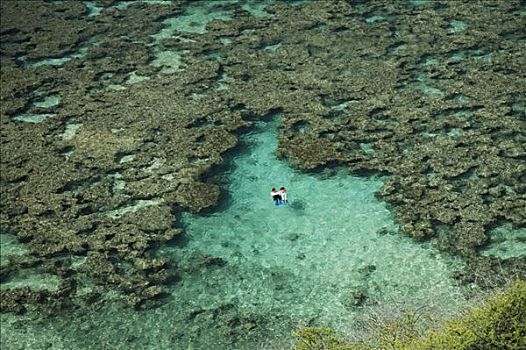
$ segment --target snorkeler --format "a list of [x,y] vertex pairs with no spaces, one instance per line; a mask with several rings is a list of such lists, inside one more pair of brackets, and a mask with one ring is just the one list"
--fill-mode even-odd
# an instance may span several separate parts
[[281,197],[280,191],[276,191],[275,187],[274,189],[273,187],[271,191],[271,196],[275,202],[275,205],[280,205],[282,200],[282,195]]
[[284,203],[288,203],[288,197],[287,190],[283,187],[281,187],[279,193],[281,197],[281,199],[283,202]]

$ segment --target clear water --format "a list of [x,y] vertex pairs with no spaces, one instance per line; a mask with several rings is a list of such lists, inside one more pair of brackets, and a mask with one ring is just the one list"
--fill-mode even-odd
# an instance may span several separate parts
[[[349,176],[343,170],[327,177],[298,173],[276,158],[273,151],[276,144],[276,121],[261,126],[264,130],[246,138],[251,151],[234,159],[234,169],[229,177],[229,205],[224,211],[207,216],[187,214],[183,217],[187,232],[191,237],[185,249],[173,249],[172,254],[179,260],[187,259],[191,254],[202,254],[220,257],[236,268],[238,276],[225,276],[229,286],[220,285],[226,290],[211,299],[209,294],[197,303],[204,302],[209,308],[220,302],[226,294],[237,302],[240,308],[256,312],[265,304],[270,312],[278,314],[294,308],[298,322],[313,322],[317,324],[329,324],[336,327],[348,324],[354,314],[353,310],[346,310],[349,294],[365,285],[372,302],[396,298],[427,298],[434,293],[433,299],[439,300],[458,293],[449,279],[452,261],[432,250],[399,235],[381,234],[378,230],[396,232],[397,228],[384,204],[375,198],[374,194],[383,185],[380,178],[365,179]],[[290,206],[274,206],[269,194],[271,187],[287,186]],[[376,269],[371,273],[364,273],[370,269]]]
[[43,290],[53,291],[57,291],[60,285],[61,279],[56,275],[51,274],[43,272],[38,269],[23,269],[22,272],[11,278],[6,282],[1,284],[0,290],[10,290],[18,288],[22,288],[26,287],[36,291]]
[[[290,332],[299,325],[330,326],[351,333],[353,321],[373,307],[392,304],[435,305],[443,310],[457,310],[464,300],[460,289],[451,278],[451,273],[464,265],[462,261],[444,255],[429,245],[416,243],[400,234],[386,205],[374,196],[386,179],[380,177],[357,178],[340,169],[317,174],[300,173],[275,156],[279,119],[258,123],[253,132],[243,138],[242,150],[233,155],[224,182],[225,200],[211,214],[182,214],[185,231],[185,244],[163,247],[159,253],[176,261],[182,279],[169,288],[169,296],[159,308],[138,312],[122,306],[116,293],[105,293],[105,304],[90,305],[48,318],[31,313],[21,316],[2,314],[1,349],[246,349],[269,348],[290,343]],[[156,57],[150,64],[161,68],[161,74],[173,74],[185,68],[185,51],[166,51],[161,44],[162,40],[175,37],[184,41],[187,33],[204,33],[208,22],[215,20],[232,20],[233,13],[214,7],[219,2],[202,2],[197,5],[190,4],[182,16],[168,18],[163,22],[166,27],[153,37]],[[525,255],[525,231],[504,226],[492,232],[490,244],[480,253],[505,258]],[[29,269],[2,285],[2,290],[25,286],[36,290],[57,288],[58,280],[37,270]],[[431,77],[417,71],[408,86],[430,99],[444,96]],[[27,63],[28,69],[49,65],[58,67],[71,60],[84,58],[88,48],[99,43],[93,38],[76,51],[61,58],[51,58]],[[6,264],[5,254],[24,255],[28,250],[12,236],[0,233],[1,265]],[[271,187],[287,186],[291,205],[279,207],[274,206],[269,194]],[[161,202],[143,200],[106,214],[116,218],[145,206],[156,206]],[[248,1],[241,7],[256,17],[270,16],[265,10],[266,2]],[[12,119],[22,122],[40,123],[54,114],[32,114],[28,111]],[[109,89],[119,90],[148,79],[131,71],[124,85],[108,84]],[[57,94],[35,100],[34,106],[40,108],[56,107],[61,101]],[[73,139],[82,124],[70,120],[59,137],[65,140]],[[454,20],[449,23],[452,33],[470,30],[467,23]],[[229,77],[225,72],[217,82],[216,91],[228,90]],[[115,193],[126,186],[119,173],[112,173]],[[95,2],[87,1],[87,16],[97,16],[100,10]],[[470,52],[458,52],[448,59],[453,62],[469,59]],[[436,67],[445,57],[428,57],[423,64]],[[331,107],[335,111],[342,111],[357,101],[349,100]],[[363,19],[368,23],[377,24],[385,20],[381,15],[374,15]],[[375,150],[369,143],[359,143],[364,153],[374,155]],[[474,51],[472,58],[491,61],[491,55]],[[86,280],[79,294],[91,292],[93,286]],[[513,105],[513,111],[526,112],[523,101]],[[448,136],[462,137],[462,130],[452,128]],[[270,51],[283,50],[280,43],[263,48]],[[118,2],[116,8],[124,10],[132,2]],[[405,46],[400,44],[392,54],[404,54]],[[225,45],[233,43],[232,38],[220,37],[219,41]],[[423,6],[431,1],[412,0],[414,6]],[[132,155],[126,155],[119,160],[123,163],[133,160]],[[468,96],[458,95],[458,102],[469,102]],[[158,158],[150,168],[154,169],[163,163]],[[85,260],[79,257],[74,265],[79,267]],[[438,134],[423,132],[424,137],[434,137]],[[459,112],[459,117],[469,117],[469,112]]]
[[[398,233],[388,208],[373,195],[381,188],[383,178],[354,178],[342,170],[329,174],[305,174],[297,172],[275,156],[278,122],[277,118],[272,121],[258,123],[254,132],[243,138],[244,150],[233,157],[231,170],[226,178],[228,195],[218,211],[205,215],[183,215],[187,239],[183,246],[164,247],[159,253],[176,261],[183,278],[171,288],[171,294],[161,307],[138,313],[115,304],[101,308],[95,305],[49,320],[27,322],[23,338],[19,326],[27,316],[2,315],[6,336],[2,337],[2,345],[16,344],[30,348],[36,344],[50,343],[53,349],[100,349],[101,343],[112,349],[156,349],[163,348],[186,349],[252,349],[288,343],[293,329],[300,325],[329,326],[348,332],[354,320],[371,306],[403,301],[415,305],[434,304],[453,311],[463,299],[460,289],[456,287],[450,276],[452,269],[463,265],[460,261],[444,256],[429,246],[418,244]],[[270,196],[271,187],[288,187],[290,206],[275,206]],[[111,300],[111,293],[105,297]]]
[[40,91],[34,94],[34,101],[25,109],[26,113],[21,113],[11,118],[14,121],[21,122],[38,124],[49,118],[53,117],[57,114],[49,113],[28,113],[27,111],[33,108],[37,108],[40,110],[44,109],[48,109],[59,105],[61,101],[61,97],[55,94],[44,96],[44,92]]
[[450,22],[450,32],[453,33],[457,33],[465,30],[468,28],[468,24],[463,21],[455,20],[454,20]]
[[507,223],[490,231],[490,243],[481,251],[482,255],[489,256],[495,256],[504,259],[523,256],[526,256],[526,228],[514,228],[511,224]]
[[23,122],[28,123],[32,123],[36,124],[42,122],[48,118],[55,116],[55,114],[21,114],[12,118],[13,121]]
[[27,248],[23,244],[19,243],[16,237],[10,234],[6,233],[0,231],[0,245],[1,249],[0,260],[0,265],[5,265],[9,263],[8,255],[17,256],[24,255],[28,253]]

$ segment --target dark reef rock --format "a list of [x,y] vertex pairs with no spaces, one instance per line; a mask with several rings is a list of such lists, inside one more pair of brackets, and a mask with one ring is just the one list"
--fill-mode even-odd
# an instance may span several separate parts
[[[210,176],[212,169],[223,164],[223,155],[237,145],[237,134],[256,119],[280,110],[281,116],[278,154],[305,171],[341,164],[358,174],[375,172],[390,175],[379,196],[392,204],[402,231],[418,239],[436,239],[442,248],[467,257],[471,267],[483,270],[477,250],[487,242],[490,227],[503,220],[522,228],[526,224],[525,169],[524,158],[526,154],[524,20],[519,14],[521,0],[494,1],[495,11],[487,11],[477,2],[435,1],[419,8],[403,2],[375,2],[359,7],[349,2],[315,1],[293,7],[282,1],[266,7],[273,17],[251,18],[239,5],[231,5],[240,18],[234,21],[212,21],[204,34],[186,33],[157,41],[153,36],[163,27],[162,20],[184,12],[184,1],[166,5],[135,3],[121,10],[111,1],[98,2],[103,8],[99,16],[89,16],[83,2],[2,1],[0,75],[0,168],[0,224],[29,246],[30,256],[43,263],[47,271],[68,279],[87,278],[101,286],[120,289],[133,307],[162,296],[162,284],[173,282],[174,266],[155,258],[155,248],[179,234],[174,214],[181,210],[199,211],[215,205],[221,192]],[[29,291],[2,292],[2,310],[20,312],[33,297]],[[170,74],[163,71],[169,63],[151,64],[162,51],[181,53],[181,68]],[[20,122],[17,115],[52,113],[40,123]],[[43,96],[58,95],[61,101],[51,108],[37,107]],[[23,262],[2,269],[2,280],[26,266]],[[503,263],[503,269],[524,274],[524,265]],[[60,65],[45,65],[45,58],[69,58]],[[454,30],[449,19],[466,22],[466,30]],[[381,7],[383,20],[363,20]],[[77,269],[65,257],[87,258]],[[221,77],[227,77],[228,89],[217,89]],[[48,295],[44,298],[68,299],[65,293]]]

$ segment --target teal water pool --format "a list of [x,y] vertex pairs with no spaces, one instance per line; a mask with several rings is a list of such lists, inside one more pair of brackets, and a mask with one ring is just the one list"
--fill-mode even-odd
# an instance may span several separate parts
[[[426,310],[436,319],[455,315],[476,301],[484,284],[524,275],[526,240],[522,165],[525,105],[521,63],[524,35],[518,19],[525,14],[518,0],[482,6],[469,2],[404,1],[386,4],[312,1],[230,1],[38,2],[3,1],[2,81],[2,143],[0,247],[2,305],[9,304],[1,318],[1,349],[291,349],[292,332],[300,326],[331,327],[352,339],[360,338],[360,320],[400,315],[399,309]],[[192,215],[183,208],[206,207],[215,201],[215,192],[178,197],[177,188],[217,184],[222,190],[218,205]],[[390,177],[379,175],[355,176],[343,167],[304,173],[293,167],[277,153],[303,168],[342,161],[351,169],[390,173]],[[169,281],[143,263],[153,251],[170,262],[178,278]],[[287,187],[290,205],[276,207],[269,196],[271,187]],[[306,155],[324,153],[319,144],[335,148],[312,163]],[[189,206],[188,197],[203,201],[204,205]],[[42,292],[23,297],[24,288]],[[58,295],[66,283],[73,288]],[[404,224],[404,233],[393,218]]]
[[[289,344],[292,330],[302,325],[334,327],[345,333],[350,333],[354,321],[370,309],[396,304],[413,305],[433,305],[445,312],[456,309],[464,300],[460,289],[451,278],[452,272],[461,267],[462,262],[443,255],[430,246],[414,242],[400,233],[386,205],[374,196],[384,181],[379,177],[363,178],[351,176],[342,169],[326,173],[307,174],[296,171],[275,155],[279,119],[257,123],[253,131],[242,139],[242,149],[232,156],[230,169],[224,178],[226,195],[219,208],[205,214],[184,214],[182,218],[186,232],[184,242],[162,248],[158,253],[175,261],[182,279],[174,285],[165,303],[158,308],[137,312],[109,303],[103,306],[93,305],[50,319],[2,315],[6,331],[2,342],[10,345],[16,336],[18,345],[32,347],[43,343],[52,344],[52,349],[100,349],[103,344],[109,349],[205,349],[209,348],[244,349],[267,348]],[[270,196],[271,187],[288,187],[290,206],[275,206]],[[105,299],[111,300],[111,292]]]
[[[431,300],[453,308],[462,298],[450,277],[451,271],[460,266],[460,262],[443,256],[430,247],[417,244],[397,233],[398,229],[384,203],[375,198],[374,193],[380,189],[383,183],[381,178],[360,178],[351,176],[342,169],[330,174],[307,174],[296,172],[284,161],[275,157],[277,120],[259,124],[259,132],[252,133],[245,140],[249,151],[234,158],[228,186],[228,207],[222,212],[204,216],[187,214],[183,217],[189,239],[184,249],[176,249],[172,251],[177,260],[186,260],[194,254],[219,257],[226,263],[221,279],[209,289],[201,283],[183,283],[183,289],[189,288],[188,293],[198,295],[191,303],[198,307],[214,308],[226,301],[234,303],[241,312],[282,316],[290,319],[291,324],[316,325],[329,325],[344,330],[364,307],[385,302],[413,300],[417,303]],[[270,197],[270,188],[285,186],[289,193],[289,206],[274,206]]]

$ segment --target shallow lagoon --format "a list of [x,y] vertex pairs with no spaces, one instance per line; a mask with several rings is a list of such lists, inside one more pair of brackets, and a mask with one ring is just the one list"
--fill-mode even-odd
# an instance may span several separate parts
[[[353,177],[343,169],[311,174],[297,172],[274,155],[279,119],[258,123],[252,132],[244,137],[237,153],[230,155],[227,173],[212,174],[224,177],[222,183],[225,196],[219,206],[202,215],[182,214],[186,237],[172,246],[162,248],[159,254],[173,258],[182,278],[169,289],[169,294],[160,307],[138,312],[121,307],[118,294],[108,292],[103,303],[85,306],[47,319],[31,313],[23,316],[2,315],[2,348],[11,349],[231,349],[271,348],[290,343],[290,332],[300,325],[332,326],[346,333],[351,331],[353,322],[374,308],[391,307],[398,304],[435,306],[445,312],[456,310],[465,301],[451,274],[463,266],[463,262],[439,252],[429,244],[416,243],[399,233],[386,204],[374,197],[385,179],[380,177]],[[522,245],[510,245],[509,249],[497,249],[509,230],[497,230],[485,255],[517,256],[523,253]],[[30,271],[4,284],[3,289],[17,286],[48,287],[45,275]],[[181,56],[176,51],[158,51],[157,58],[150,64],[164,66],[163,74],[178,70]],[[269,195],[270,187],[288,187],[291,202],[289,207],[274,207]],[[430,98],[443,93],[421,74],[411,86]],[[153,38],[160,39],[177,31],[193,33],[174,19],[163,22],[166,28]],[[2,250],[24,254],[24,249],[12,241],[12,237],[2,235]],[[40,123],[54,114],[23,114],[18,121]],[[201,16],[197,9],[189,9],[184,18],[198,24],[200,16],[204,23],[217,16]],[[60,97],[39,100],[33,105],[43,110],[59,105]],[[45,60],[32,65],[61,65],[73,58],[84,57],[81,50],[64,61]],[[62,138],[72,138],[80,124],[70,123]],[[224,90],[229,77],[224,73],[217,90]],[[142,76],[130,73],[128,84],[142,80]],[[516,242],[523,243],[524,231],[518,231]],[[382,18],[371,16],[366,22],[373,24]],[[431,58],[426,63],[436,66],[440,60]],[[523,111],[523,104],[514,104],[513,110]],[[125,89],[124,85],[110,85],[110,89]],[[277,45],[266,46],[266,50],[280,49]],[[412,1],[418,7],[427,1]],[[402,52],[407,48],[401,45],[396,50]],[[450,27],[463,27],[458,21]],[[230,38],[219,38],[226,45]],[[365,153],[368,144],[360,144]]]
[[[440,253],[429,245],[416,243],[398,233],[389,211],[373,194],[382,187],[382,178],[356,178],[341,170],[330,173],[305,174],[296,171],[275,156],[278,122],[276,117],[273,121],[257,122],[255,130],[243,139],[243,149],[232,155],[230,171],[225,179],[227,194],[219,207],[207,214],[185,214],[183,218],[186,234],[184,241],[162,249],[159,254],[173,258],[182,272],[181,280],[173,286],[165,304],[158,308],[141,312],[94,305],[57,318],[30,323],[20,342],[22,318],[5,315],[6,335],[1,342],[14,350],[14,339],[21,348],[38,348],[42,343],[52,344],[52,349],[71,348],[94,349],[98,348],[133,349],[186,348],[190,349],[221,348],[249,349],[287,343],[292,330],[300,325],[331,326],[348,333],[353,321],[371,308],[392,305],[433,305],[445,312],[455,310],[463,300],[462,293],[451,278],[451,272],[460,267],[462,263]],[[290,205],[276,207],[270,197],[270,187],[288,187]]]

